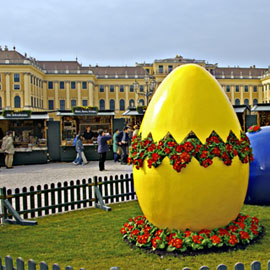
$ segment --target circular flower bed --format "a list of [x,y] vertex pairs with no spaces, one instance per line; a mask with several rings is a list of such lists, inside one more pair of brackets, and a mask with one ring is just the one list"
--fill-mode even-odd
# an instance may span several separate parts
[[237,218],[225,227],[209,230],[204,229],[199,232],[194,232],[187,230],[184,232],[177,230],[160,229],[151,224],[144,216],[139,216],[135,218],[130,218],[121,229],[121,233],[127,241],[139,247],[155,250],[162,250],[168,252],[173,252],[184,253],[192,251],[215,249],[221,249],[240,246],[244,246],[249,244],[263,234],[263,228],[259,221],[256,217],[250,217],[246,215],[239,214]]
[[254,126],[250,126],[248,129],[248,132],[251,133],[257,132],[261,130],[260,126],[256,125],[252,125]]

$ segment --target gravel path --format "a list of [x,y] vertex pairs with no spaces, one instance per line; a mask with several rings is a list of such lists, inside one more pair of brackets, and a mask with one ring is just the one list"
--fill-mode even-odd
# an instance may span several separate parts
[[67,181],[81,179],[86,179],[90,178],[94,176],[106,176],[115,175],[128,174],[132,173],[132,166],[126,165],[122,165],[111,160],[105,162],[105,167],[106,171],[100,172],[98,168],[98,161],[92,161],[88,164],[83,166],[76,166],[71,163],[53,163],[33,165],[28,165],[16,166],[12,169],[7,169],[2,167],[0,170],[0,187],[5,187],[13,189],[18,188],[34,186],[47,184]]

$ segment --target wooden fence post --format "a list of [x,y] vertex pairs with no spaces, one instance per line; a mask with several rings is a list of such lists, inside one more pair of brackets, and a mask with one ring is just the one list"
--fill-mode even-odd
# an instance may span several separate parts
[[253,261],[251,264],[251,270],[261,270],[261,263],[258,261]]
[[8,270],[13,270],[13,261],[11,257],[11,255],[10,257],[9,255],[5,257],[5,269]]
[[0,192],[1,204],[1,211],[3,216],[2,219],[2,223],[4,223],[7,218],[7,210],[5,209],[4,202],[6,198],[6,188],[0,188]]
[[244,264],[239,262],[235,264],[235,270],[244,270]]
[[18,257],[16,261],[17,269],[18,270],[24,270],[25,269],[24,260],[23,259],[19,257],[19,259]]
[[40,263],[40,270],[48,270],[48,266],[44,261]]

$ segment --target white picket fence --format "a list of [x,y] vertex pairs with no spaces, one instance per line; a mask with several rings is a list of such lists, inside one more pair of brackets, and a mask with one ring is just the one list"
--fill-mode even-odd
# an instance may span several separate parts
[[[16,259],[16,264],[17,268],[14,267],[13,260],[10,256],[6,256],[5,259],[5,265],[2,264],[2,259],[0,256],[0,270],[26,270],[24,260],[20,257]],[[270,260],[269,260],[266,268],[261,268],[261,263],[258,261],[253,261],[250,266],[250,270],[265,270],[270,270]],[[38,270],[37,263],[32,259],[28,261],[28,270]],[[235,264],[234,269],[237,270],[245,270],[244,264],[239,262]],[[45,262],[41,262],[39,265],[39,269],[42,270],[48,270],[49,266]],[[224,264],[219,264],[216,269],[219,270],[227,270],[227,266]],[[53,264],[52,268],[50,269],[55,270],[60,270],[60,266],[57,264]],[[209,270],[210,268],[206,266],[202,266],[201,265],[200,270]],[[65,266],[65,270],[73,270],[73,267],[69,266]],[[118,267],[111,267],[110,270],[120,270],[120,268]],[[183,270],[190,270],[190,268],[184,266]],[[80,270],[85,270],[85,268],[80,268]],[[246,268],[246,270],[249,270],[249,269]],[[169,270],[171,269],[167,269],[165,270]],[[139,266],[138,269],[140,268]]]

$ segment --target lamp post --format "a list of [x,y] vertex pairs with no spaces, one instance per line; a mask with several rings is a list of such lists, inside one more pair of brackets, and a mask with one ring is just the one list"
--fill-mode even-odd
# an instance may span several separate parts
[[147,96],[146,97],[146,105],[148,106],[149,101],[149,97],[152,95],[154,90],[156,86],[156,82],[154,78],[155,77],[152,77],[147,74],[145,74],[144,80],[146,88],[146,91],[142,91],[138,90],[139,86],[139,84],[135,79],[134,86],[135,92],[139,95]]

